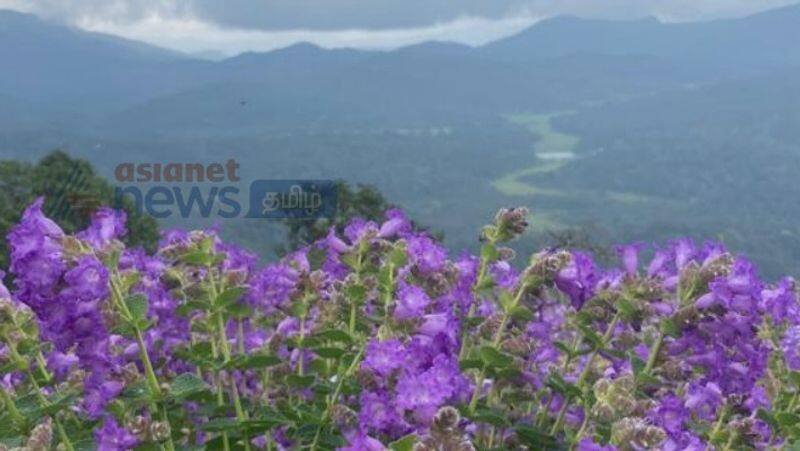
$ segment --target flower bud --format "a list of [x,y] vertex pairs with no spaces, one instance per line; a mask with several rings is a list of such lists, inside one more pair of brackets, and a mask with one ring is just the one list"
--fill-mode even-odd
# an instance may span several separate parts
[[522,207],[509,209],[502,209],[495,215],[495,229],[494,229],[496,241],[501,242],[506,242],[516,238],[524,233],[528,225],[527,218],[529,214],[529,209]]
[[446,406],[439,409],[434,418],[433,423],[433,427],[442,432],[451,430],[457,427],[461,418],[459,412],[454,408],[450,406]]
[[52,420],[47,416],[42,423],[39,424],[32,430],[25,447],[26,451],[50,451],[53,434],[52,425]]
[[153,441],[160,442],[166,440],[170,435],[171,431],[168,423],[161,421],[151,422],[150,429],[150,435]]
[[128,428],[132,434],[136,435],[140,440],[145,440],[149,431],[150,425],[151,423],[149,418],[141,415],[139,415],[134,418],[128,423]]

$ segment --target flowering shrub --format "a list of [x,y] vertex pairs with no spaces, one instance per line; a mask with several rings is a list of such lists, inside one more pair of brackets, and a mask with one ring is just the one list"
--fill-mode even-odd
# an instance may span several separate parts
[[698,247],[684,238],[656,251],[648,265],[639,265],[640,245],[619,247],[622,268],[603,270],[584,253],[550,249],[534,254],[522,272],[510,264],[515,254],[503,245],[525,231],[527,210],[502,210],[483,231],[481,256],[464,255],[449,261],[446,250],[426,234],[414,232],[402,212],[390,211],[384,224],[355,220],[339,235],[332,230],[326,239],[261,268],[253,254],[222,242],[213,231],[166,233],[155,255],[123,247],[118,238],[126,232],[122,213],[100,209],[87,230],[70,237],[41,213],[41,200],[31,205],[9,236],[14,293],[0,285],[0,396],[0,449],[218,449],[469,450],[478,449],[677,450],[790,448],[800,436],[800,307],[791,278],[768,286],[757,277],[754,266],[715,243]]

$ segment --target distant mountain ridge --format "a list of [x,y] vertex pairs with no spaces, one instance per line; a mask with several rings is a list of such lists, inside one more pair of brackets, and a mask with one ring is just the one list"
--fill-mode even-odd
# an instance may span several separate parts
[[[0,61],[11,61],[10,70],[0,71],[0,93],[74,118],[75,126],[99,126],[114,133],[178,127],[212,129],[216,126],[240,126],[243,130],[311,124],[395,123],[400,124],[468,120],[481,116],[524,111],[560,110],[695,83],[750,76],[764,71],[800,64],[800,4],[743,18],[693,23],[663,23],[653,18],[628,21],[615,21],[560,17],[544,20],[515,35],[477,48],[445,42],[425,42],[390,51],[326,49],[305,42],[266,53],[248,52],[219,61],[206,60],[125,39],[49,23],[30,15],[0,10]],[[313,97],[315,105],[304,112],[296,107]]]

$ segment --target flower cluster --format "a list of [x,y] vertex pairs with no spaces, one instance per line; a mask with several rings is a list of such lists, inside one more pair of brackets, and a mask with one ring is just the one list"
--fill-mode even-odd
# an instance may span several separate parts
[[155,254],[125,247],[118,239],[126,234],[124,214],[108,209],[97,210],[88,229],[70,236],[43,215],[41,198],[29,207],[9,236],[11,290],[0,282],[0,449],[97,449],[103,451],[137,449],[353,450],[449,450],[502,449],[638,450],[779,449],[800,445],[800,305],[792,278],[769,284],[760,279],[753,264],[716,243],[698,245],[684,238],[648,252],[642,244],[619,246],[620,268],[600,268],[588,253],[550,248],[535,254],[521,267],[507,243],[525,232],[530,214],[524,209],[503,209],[483,231],[481,254],[449,257],[446,249],[427,233],[417,231],[401,211],[389,210],[383,223],[360,220],[263,267],[254,254],[222,241],[215,230],[166,232]]

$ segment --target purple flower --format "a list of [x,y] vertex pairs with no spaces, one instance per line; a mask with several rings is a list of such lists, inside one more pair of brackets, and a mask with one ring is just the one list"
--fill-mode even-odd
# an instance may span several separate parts
[[584,438],[577,444],[576,451],[614,451],[617,449],[612,445],[601,445],[595,442],[590,438]]
[[399,340],[395,339],[390,339],[382,341],[373,339],[366,345],[365,355],[362,366],[371,370],[377,374],[385,377],[403,365],[403,361],[405,357],[405,348]]
[[632,276],[636,275],[638,267],[638,254],[645,244],[641,243],[635,243],[633,244],[616,246],[615,250],[620,258],[627,274]]
[[91,222],[88,228],[76,235],[78,238],[88,242],[96,249],[102,249],[113,240],[125,235],[126,231],[125,225],[127,217],[126,212],[119,210],[115,210],[105,207],[97,210],[92,216]]
[[351,243],[356,243],[369,236],[374,237],[378,232],[378,227],[373,221],[367,221],[362,218],[355,218],[344,228],[344,234]]
[[570,297],[571,303],[576,310],[579,310],[583,305],[594,293],[594,286],[596,275],[596,267],[592,259],[588,255],[581,252],[573,251],[570,263],[558,272],[555,279],[556,286]]
[[114,418],[110,416],[106,416],[103,424],[101,428],[95,429],[94,436],[98,451],[123,451],[133,449],[138,445],[139,441],[137,437],[127,430],[119,425]]
[[501,288],[508,290],[516,286],[519,279],[519,275],[515,268],[512,267],[508,261],[500,261],[491,265],[490,272],[495,283]]
[[672,241],[671,244],[675,257],[675,263],[678,269],[682,269],[695,257],[697,250],[693,241],[688,238],[683,238]]
[[716,383],[710,382],[704,385],[692,384],[689,389],[684,405],[694,414],[702,419],[710,421],[714,420],[723,401],[722,391]]
[[393,435],[400,434],[407,426],[390,396],[385,391],[377,392],[363,391],[359,399],[360,405],[359,418],[360,426],[375,431],[386,433]]
[[417,266],[421,272],[426,274],[439,271],[444,268],[447,255],[446,251],[429,237],[425,235],[408,236],[408,251],[411,263]]
[[404,373],[397,381],[397,407],[411,412],[416,420],[423,424],[427,424],[441,406],[464,390],[466,383],[455,360],[444,355],[438,355],[429,369],[421,373],[415,374],[408,372]]
[[81,258],[75,267],[65,273],[64,278],[68,286],[61,294],[85,301],[96,300],[106,298],[109,292],[108,285],[109,276],[108,271],[104,265],[94,257],[88,255]]
[[785,361],[788,368],[794,371],[800,371],[800,325],[796,325],[789,328],[786,332],[781,342],[781,349],[784,355]]
[[346,438],[348,439],[348,446],[344,447],[338,448],[339,451],[384,451],[388,450],[377,440],[359,432],[357,433],[346,434]]
[[289,302],[291,294],[295,291],[300,273],[289,265],[284,263],[269,265],[252,277],[247,296],[248,301],[253,305],[261,308],[268,313],[285,306]]
[[670,393],[660,400],[659,404],[655,408],[650,411],[649,417],[655,424],[661,426],[669,435],[679,435],[684,429],[684,425],[690,418],[690,412],[684,405],[683,401],[672,393]]
[[772,317],[773,324],[779,325],[787,321],[794,323],[800,322],[800,305],[798,305],[795,289],[795,283],[794,279],[788,277],[783,279],[774,287],[764,288],[761,293],[761,297],[760,310]]
[[403,211],[398,209],[390,209],[385,214],[387,221],[382,224],[377,235],[382,238],[391,238],[398,235],[402,236],[408,234],[412,228],[411,223]]
[[20,300],[36,310],[35,302],[37,297],[48,295],[58,282],[65,268],[65,264],[62,260],[62,250],[61,241],[64,236],[63,231],[52,221],[44,216],[42,209],[44,198],[39,198],[30,206],[26,209],[19,224],[11,230],[7,238],[11,249],[11,270],[16,277],[16,283],[21,292],[19,296]]
[[54,350],[47,358],[47,368],[54,373],[57,378],[62,379],[75,367],[77,366],[80,360],[75,354],[65,354]]
[[416,286],[403,284],[398,291],[398,300],[395,307],[394,316],[397,320],[405,320],[417,318],[421,316],[431,301],[423,289]]

